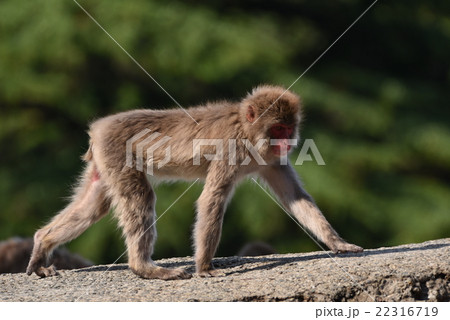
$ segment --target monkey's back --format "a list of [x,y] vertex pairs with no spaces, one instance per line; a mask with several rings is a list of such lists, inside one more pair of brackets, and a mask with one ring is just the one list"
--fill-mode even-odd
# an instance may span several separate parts
[[[170,173],[174,173],[174,167],[184,168],[183,176],[187,178],[202,178],[206,175],[207,167],[201,154],[202,163],[193,167],[193,142],[199,139],[222,139],[226,145],[229,139],[240,139],[239,133],[241,133],[241,122],[239,118],[239,105],[226,102],[217,102],[198,107],[193,107],[186,110],[189,115],[181,109],[159,110],[139,109],[115,114],[99,119],[91,124],[89,132],[90,138],[90,147],[84,158],[87,162],[92,160],[94,151],[96,154],[95,158],[103,162],[125,164],[127,155],[126,150],[127,142],[132,141],[131,152],[135,159],[138,145],[145,151],[162,139],[168,140],[163,146],[152,151],[152,158],[148,159],[146,151],[142,155],[147,164],[150,160],[154,168],[165,159],[167,146],[170,146],[170,160],[159,170],[155,170],[155,175],[161,175],[168,179]],[[202,154],[212,151],[207,147],[201,150]],[[155,138],[146,142],[146,138],[156,133]],[[223,149],[228,150],[227,144]],[[181,176],[175,172],[174,176]]]

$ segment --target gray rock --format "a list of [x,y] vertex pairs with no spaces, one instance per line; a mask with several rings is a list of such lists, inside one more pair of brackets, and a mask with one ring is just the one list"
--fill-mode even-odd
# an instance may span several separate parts
[[[35,275],[29,276],[25,274],[0,274],[0,301],[375,301],[450,301],[450,238],[417,244],[411,244],[395,247],[367,250],[359,254],[345,254],[335,255],[328,252],[317,252],[293,254],[281,254],[258,257],[231,257],[214,259],[215,266],[223,271],[223,276],[211,278],[202,278],[195,276],[191,279],[171,281],[141,279],[134,275],[126,265],[98,266],[75,270],[60,270],[60,276],[41,279]],[[184,267],[190,272],[194,271],[193,259],[189,257],[159,260],[158,264],[168,267]]]

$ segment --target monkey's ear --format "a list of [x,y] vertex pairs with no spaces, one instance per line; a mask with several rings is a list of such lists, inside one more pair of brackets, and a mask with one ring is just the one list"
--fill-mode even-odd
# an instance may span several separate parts
[[252,123],[254,122],[256,118],[256,114],[253,106],[249,105],[247,109],[246,116],[247,120]]

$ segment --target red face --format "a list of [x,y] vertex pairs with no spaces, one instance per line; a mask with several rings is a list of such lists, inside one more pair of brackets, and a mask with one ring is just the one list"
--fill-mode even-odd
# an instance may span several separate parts
[[277,156],[282,156],[286,155],[291,148],[289,141],[287,140],[291,138],[294,128],[295,127],[291,125],[287,125],[280,123],[272,126],[269,131],[270,137],[271,139],[275,139],[280,140],[274,145],[272,145],[272,149],[273,153]]

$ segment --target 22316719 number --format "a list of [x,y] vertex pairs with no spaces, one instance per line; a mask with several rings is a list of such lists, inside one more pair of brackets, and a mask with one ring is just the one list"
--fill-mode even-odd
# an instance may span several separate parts
[[421,316],[429,316],[434,317],[438,315],[438,307],[417,307],[376,307],[377,311],[375,316],[383,317],[387,317],[391,316],[394,317],[399,316],[403,317],[407,316],[411,317],[416,316],[416,317]]

